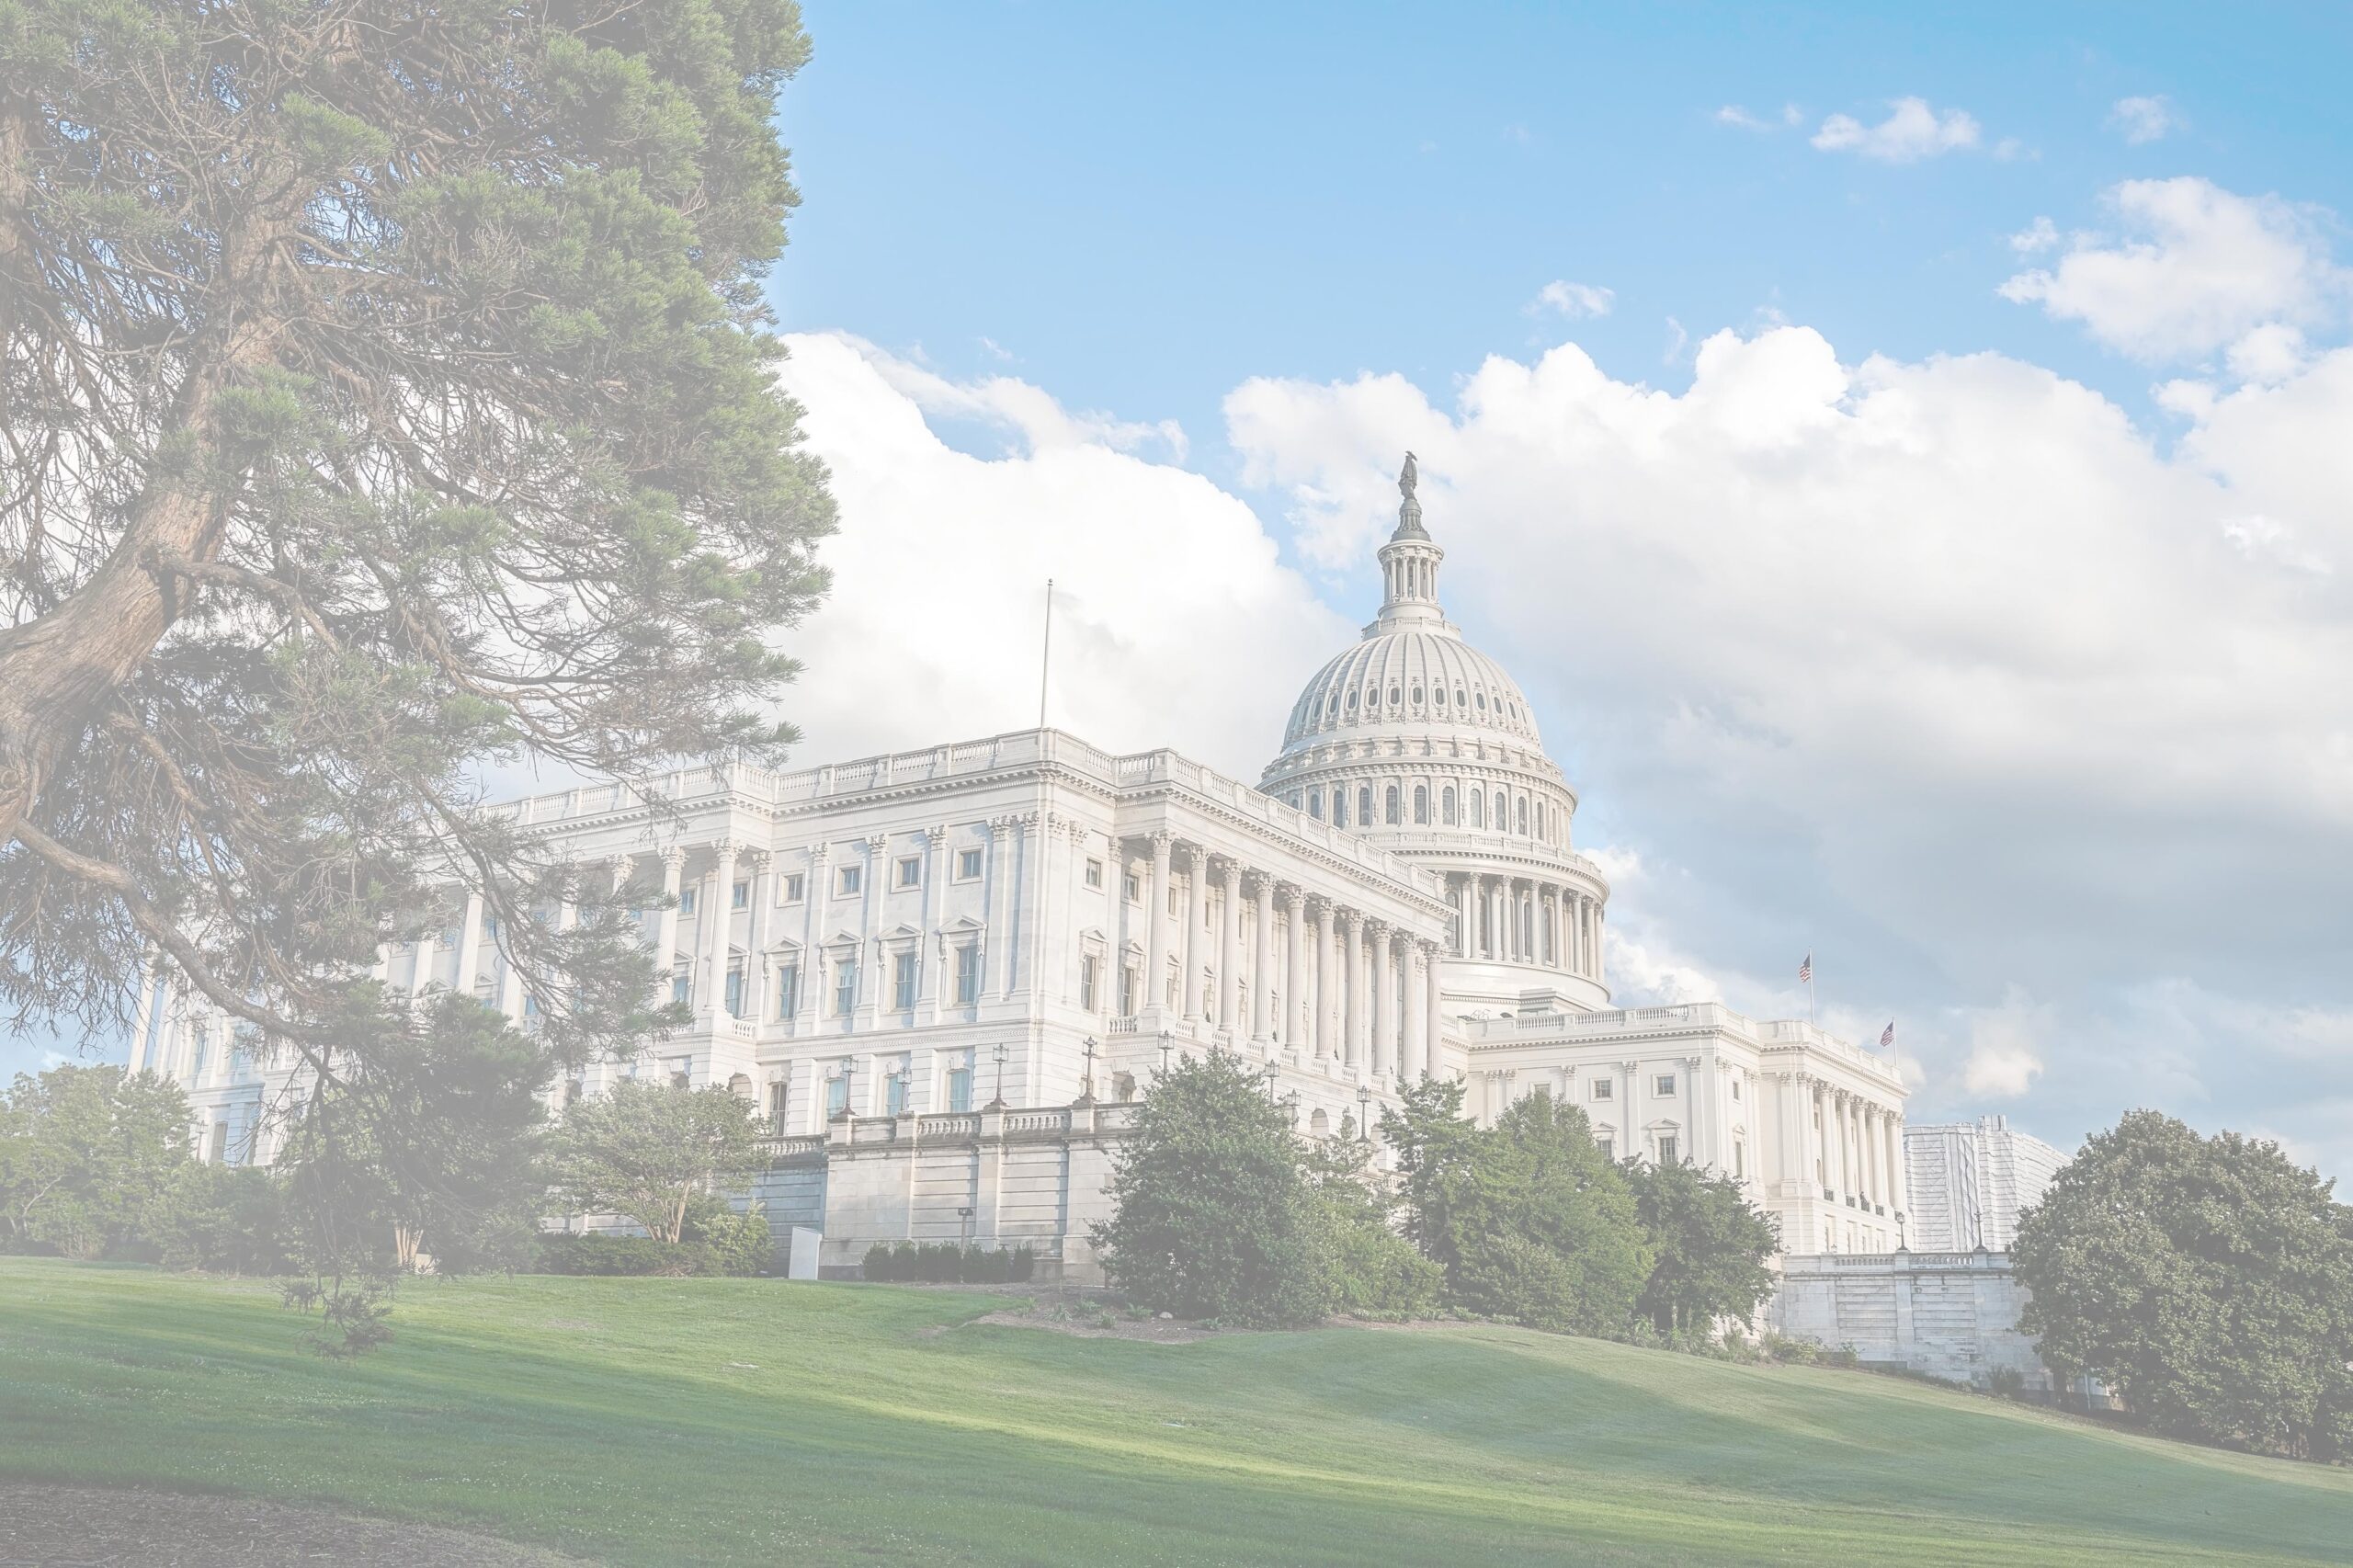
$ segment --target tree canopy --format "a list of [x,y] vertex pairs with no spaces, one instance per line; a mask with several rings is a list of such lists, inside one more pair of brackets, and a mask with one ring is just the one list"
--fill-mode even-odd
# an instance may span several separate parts
[[562,1053],[620,1048],[651,1028],[650,976],[612,878],[557,865],[479,802],[479,780],[506,763],[572,766],[641,788],[681,758],[775,760],[793,734],[768,709],[794,665],[773,644],[824,588],[811,550],[833,521],[822,467],[802,450],[760,289],[797,198],[769,116],[810,50],[791,0],[642,0],[628,6],[495,0],[6,0],[0,6],[0,1017],[117,1027],[147,952],[159,949],[181,984],[301,1054],[324,1082],[373,1038],[359,1016],[389,1004],[366,983],[381,942],[444,924],[449,881],[483,888],[500,949],[530,975],[549,1045]]
[[180,1088],[149,1074],[131,1074],[120,1067],[64,1064],[38,1075],[19,1074],[0,1102],[0,1233],[53,1247],[69,1257],[93,1258],[155,1233],[155,1218],[181,1171],[190,1164],[190,1110]]
[[1775,1277],[1766,1264],[1779,1249],[1778,1222],[1748,1201],[1739,1182],[1722,1173],[1705,1171],[1684,1161],[1667,1165],[1631,1161],[1620,1167],[1633,1193],[1636,1216],[1654,1251],[1654,1261],[1635,1309],[1663,1335],[1706,1333],[1720,1319],[1752,1324],[1757,1308],[1772,1291]]
[[2012,1251],[2018,1278],[2032,1292],[2021,1325],[2038,1336],[2043,1359],[2067,1373],[2097,1375],[2160,1431],[2300,1458],[2353,1458],[2353,1210],[2334,1200],[2332,1184],[2288,1159],[2276,1144],[2226,1132],[2208,1139],[2177,1119],[2143,1109],[2092,1138],[2021,1221]]
[[658,1243],[677,1244],[699,1199],[719,1188],[746,1185],[760,1168],[757,1125],[750,1103],[718,1086],[694,1090],[650,1080],[623,1078],[602,1093],[579,1098],[567,1107],[551,1142],[546,1171],[559,1200],[574,1213],[617,1212],[642,1226]]

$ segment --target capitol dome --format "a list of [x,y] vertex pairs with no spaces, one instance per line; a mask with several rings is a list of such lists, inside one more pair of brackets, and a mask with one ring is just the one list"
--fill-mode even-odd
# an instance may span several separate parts
[[1320,820],[1350,829],[1441,877],[1457,912],[1454,949],[1445,966],[1444,986],[1451,1009],[1461,1014],[1509,1010],[1533,992],[1552,992],[1572,1006],[1607,1006],[1599,952],[1607,881],[1570,844],[1576,797],[1544,745],[1521,687],[1497,662],[1470,645],[1438,604],[1436,580],[1445,554],[1423,528],[1415,460],[1407,455],[1397,528],[1378,553],[1384,578],[1384,603],[1358,642],[1333,657],[1309,680],[1290,713],[1280,751],[1261,778],[1260,789]]

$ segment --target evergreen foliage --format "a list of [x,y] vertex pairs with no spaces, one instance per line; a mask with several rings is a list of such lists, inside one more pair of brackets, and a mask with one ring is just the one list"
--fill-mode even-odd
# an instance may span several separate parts
[[1286,1326],[1313,1322],[1326,1311],[1329,1267],[1322,1248],[1318,1210],[1300,1165],[1301,1152],[1284,1110],[1268,1101],[1258,1074],[1233,1053],[1213,1050],[1199,1059],[1187,1054],[1155,1078],[1138,1111],[1133,1131],[1114,1154],[1113,1216],[1094,1225],[1094,1237],[1108,1276],[1144,1305],[1190,1319],[1213,1318],[1245,1326]]
[[1773,1290],[1774,1277],[1766,1263],[1779,1248],[1778,1222],[1750,1203],[1734,1179],[1680,1162],[1669,1165],[1631,1161],[1620,1168],[1633,1193],[1637,1217],[1654,1257],[1635,1310],[1663,1335],[1707,1335],[1718,1320],[1731,1319],[1753,1326],[1756,1312]]
[[2276,1144],[2227,1132],[2207,1139],[2179,1121],[2145,1109],[2126,1115],[2114,1129],[2094,1136],[2022,1221],[2012,1250],[2018,1278],[2033,1294],[2022,1320],[2054,1369],[2098,1377],[2159,1431],[2297,1458],[2353,1459],[2353,1210],[2334,1200],[2333,1185],[2289,1160]]
[[771,384],[779,349],[759,291],[796,198],[770,115],[809,48],[792,1],[376,0],[369,5],[8,0],[0,8],[0,1017],[119,1031],[151,950],[172,980],[300,1057],[318,1117],[392,1109],[404,999],[369,979],[381,946],[453,927],[448,883],[483,889],[489,940],[537,1000],[540,1041],[562,1061],[630,1052],[667,1024],[631,912],[660,894],[568,865],[479,804],[480,781],[502,765],[540,760],[615,778],[647,800],[682,759],[778,761],[793,734],[769,710],[794,665],[771,646],[824,589],[812,552],[833,521],[821,465],[801,449],[797,411]]

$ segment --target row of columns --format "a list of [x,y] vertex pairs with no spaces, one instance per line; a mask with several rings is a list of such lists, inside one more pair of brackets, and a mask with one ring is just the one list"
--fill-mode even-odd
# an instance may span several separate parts
[[[1180,983],[1175,1009],[1188,1021],[1204,1022],[1263,1051],[1285,1050],[1301,1061],[1328,1062],[1354,1072],[1411,1082],[1433,1071],[1440,1030],[1439,945],[1196,843],[1182,844],[1165,832],[1151,836],[1144,908],[1146,983],[1163,985],[1173,963]],[[1179,848],[1185,853],[1187,889],[1182,927],[1172,943],[1166,915]],[[1208,894],[1213,881],[1222,895],[1213,958]],[[1243,914],[1246,904],[1256,921],[1247,960],[1243,949]],[[1286,930],[1277,941],[1277,902],[1283,906]],[[1247,1017],[1241,997],[1247,983]]]
[[1783,1074],[1784,1148],[1811,1195],[1820,1193],[1830,1202],[1847,1199],[1885,1207],[1891,1217],[1903,1211],[1906,1203],[1901,1114],[1864,1095],[1807,1074]]
[[1601,983],[1605,980],[1602,953],[1603,901],[1578,889],[1537,879],[1488,874],[1449,873],[1448,896],[1457,910],[1456,957],[1553,967]]

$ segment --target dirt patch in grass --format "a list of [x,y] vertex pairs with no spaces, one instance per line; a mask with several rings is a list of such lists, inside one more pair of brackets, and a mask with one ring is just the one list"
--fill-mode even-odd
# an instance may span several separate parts
[[585,1568],[578,1560],[457,1529],[360,1517],[333,1510],[230,1496],[0,1481],[0,1568],[433,1568],[461,1563],[472,1568]]

